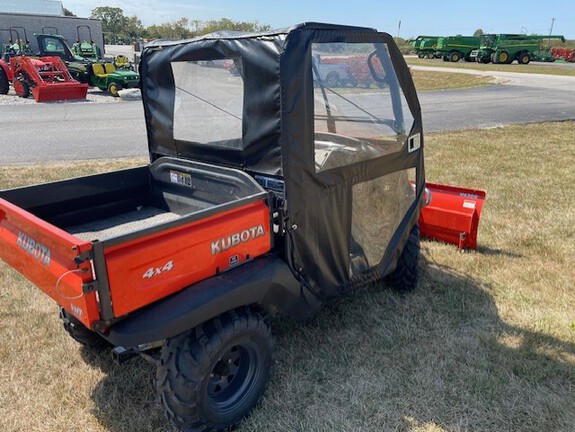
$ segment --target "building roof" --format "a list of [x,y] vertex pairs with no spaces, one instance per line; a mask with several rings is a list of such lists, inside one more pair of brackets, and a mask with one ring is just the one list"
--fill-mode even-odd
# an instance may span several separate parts
[[50,15],[55,15],[64,16],[64,9],[61,1],[51,0],[29,0],[25,1],[19,0],[0,0],[0,13],[22,13],[27,14]]

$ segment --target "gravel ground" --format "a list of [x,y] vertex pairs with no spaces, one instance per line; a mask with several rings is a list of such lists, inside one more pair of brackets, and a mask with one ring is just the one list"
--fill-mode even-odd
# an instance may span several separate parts
[[[89,88],[86,99],[84,100],[67,100],[44,102],[42,103],[49,104],[76,103],[118,103],[123,101],[124,97],[123,93],[129,92],[133,95],[135,90],[124,90],[120,91],[121,97],[113,97],[106,91],[99,90],[98,88]],[[0,95],[0,105],[12,105],[16,104],[20,105],[25,104],[35,104],[37,103],[32,96],[25,99],[17,96],[12,87],[11,87],[7,95]]]

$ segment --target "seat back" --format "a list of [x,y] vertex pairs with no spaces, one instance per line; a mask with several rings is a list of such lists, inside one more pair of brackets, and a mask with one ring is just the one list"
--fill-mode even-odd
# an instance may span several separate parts
[[105,63],[104,65],[106,73],[109,74],[114,73],[116,69],[115,70],[115,66],[111,63]]
[[98,63],[93,63],[92,65],[92,69],[95,75],[100,76],[105,76],[106,74],[106,72],[103,65]]

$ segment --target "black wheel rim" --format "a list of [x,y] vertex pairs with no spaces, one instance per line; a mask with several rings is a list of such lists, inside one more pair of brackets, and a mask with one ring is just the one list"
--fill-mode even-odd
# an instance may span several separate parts
[[258,352],[253,345],[246,344],[244,345],[236,345],[227,350],[216,363],[211,371],[207,387],[208,395],[212,409],[219,414],[226,414],[238,408],[251,395],[253,390],[256,385],[261,370],[260,357]]

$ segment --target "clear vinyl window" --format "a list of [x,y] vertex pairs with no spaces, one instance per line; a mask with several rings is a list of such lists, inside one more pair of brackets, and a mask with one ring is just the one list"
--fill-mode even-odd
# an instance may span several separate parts
[[352,207],[352,222],[350,252],[350,277],[368,270],[379,263],[383,257],[391,238],[416,198],[414,183],[417,169],[412,169],[395,172],[379,178],[354,185],[352,191],[353,196]]
[[312,70],[314,86],[314,112],[315,166],[317,172],[339,167],[397,152],[403,148],[414,121],[403,94],[393,67],[386,43],[313,43],[312,48]]
[[239,149],[243,147],[242,138],[244,94],[244,85],[242,77],[242,65],[241,58],[231,58],[227,59],[201,62],[172,62],[171,65],[175,83],[174,128],[174,139],[181,140],[233,149]]

